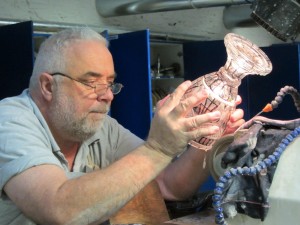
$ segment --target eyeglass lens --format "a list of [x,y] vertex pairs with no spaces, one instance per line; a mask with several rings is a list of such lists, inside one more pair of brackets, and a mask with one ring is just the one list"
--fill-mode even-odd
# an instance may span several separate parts
[[105,85],[100,84],[96,85],[95,88],[95,92],[100,95],[102,95],[106,93],[109,87],[114,95],[118,94],[121,90],[123,86],[123,85],[119,83],[116,83],[105,87],[102,87]]

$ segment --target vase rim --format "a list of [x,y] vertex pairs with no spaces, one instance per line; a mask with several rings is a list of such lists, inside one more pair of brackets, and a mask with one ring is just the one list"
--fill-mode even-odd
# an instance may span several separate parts
[[255,44],[246,38],[240,35],[233,33],[229,33],[225,36],[224,41],[225,45],[228,56],[228,60],[240,60],[235,64],[240,64],[239,66],[249,69],[248,73],[251,74],[268,75],[272,70],[272,64],[268,56]]

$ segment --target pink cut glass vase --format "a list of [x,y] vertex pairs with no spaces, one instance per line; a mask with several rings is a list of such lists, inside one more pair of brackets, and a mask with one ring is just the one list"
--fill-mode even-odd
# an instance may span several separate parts
[[186,92],[182,99],[184,99],[203,89],[208,93],[208,97],[193,109],[186,117],[189,117],[215,111],[221,111],[221,117],[217,122],[207,123],[202,125],[203,128],[213,125],[216,125],[220,127],[220,131],[214,135],[202,137],[192,141],[189,144],[194,147],[205,151],[209,150],[217,139],[221,137],[224,132],[231,113],[235,110],[235,103],[238,93],[238,87],[241,83],[241,80],[246,76],[252,74],[261,75],[263,76],[269,74],[272,70],[272,65],[266,54],[258,47],[245,38],[236,34],[230,33],[225,36],[224,41],[227,54],[227,60],[224,66],[217,71],[202,76],[193,81],[192,85]]

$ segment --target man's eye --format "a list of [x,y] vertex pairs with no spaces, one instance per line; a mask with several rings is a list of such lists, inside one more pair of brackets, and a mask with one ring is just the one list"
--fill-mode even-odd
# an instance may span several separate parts
[[84,81],[85,84],[86,82],[86,84],[94,86],[96,83],[96,81]]

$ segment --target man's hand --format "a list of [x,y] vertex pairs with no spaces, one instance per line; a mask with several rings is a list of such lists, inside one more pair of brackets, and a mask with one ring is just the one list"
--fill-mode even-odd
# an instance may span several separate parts
[[[245,123],[245,120],[243,119],[244,115],[244,111],[241,109],[236,109],[231,115],[226,127],[225,131],[223,135],[229,134],[233,133],[237,129],[243,124]],[[242,101],[241,97],[239,96],[237,96],[236,105],[239,105]]]
[[204,92],[195,94],[195,95],[183,100],[182,97],[191,84],[190,80],[180,84],[176,90],[161,102],[158,103],[155,115],[152,121],[148,139],[146,141],[145,145],[152,149],[163,153],[168,156],[173,157],[181,153],[190,141],[200,137],[214,134],[219,131],[219,126],[213,126],[205,128],[200,128],[201,124],[218,120],[220,117],[220,112],[214,112],[187,118],[186,115],[191,111],[194,106],[198,105],[208,95]]

